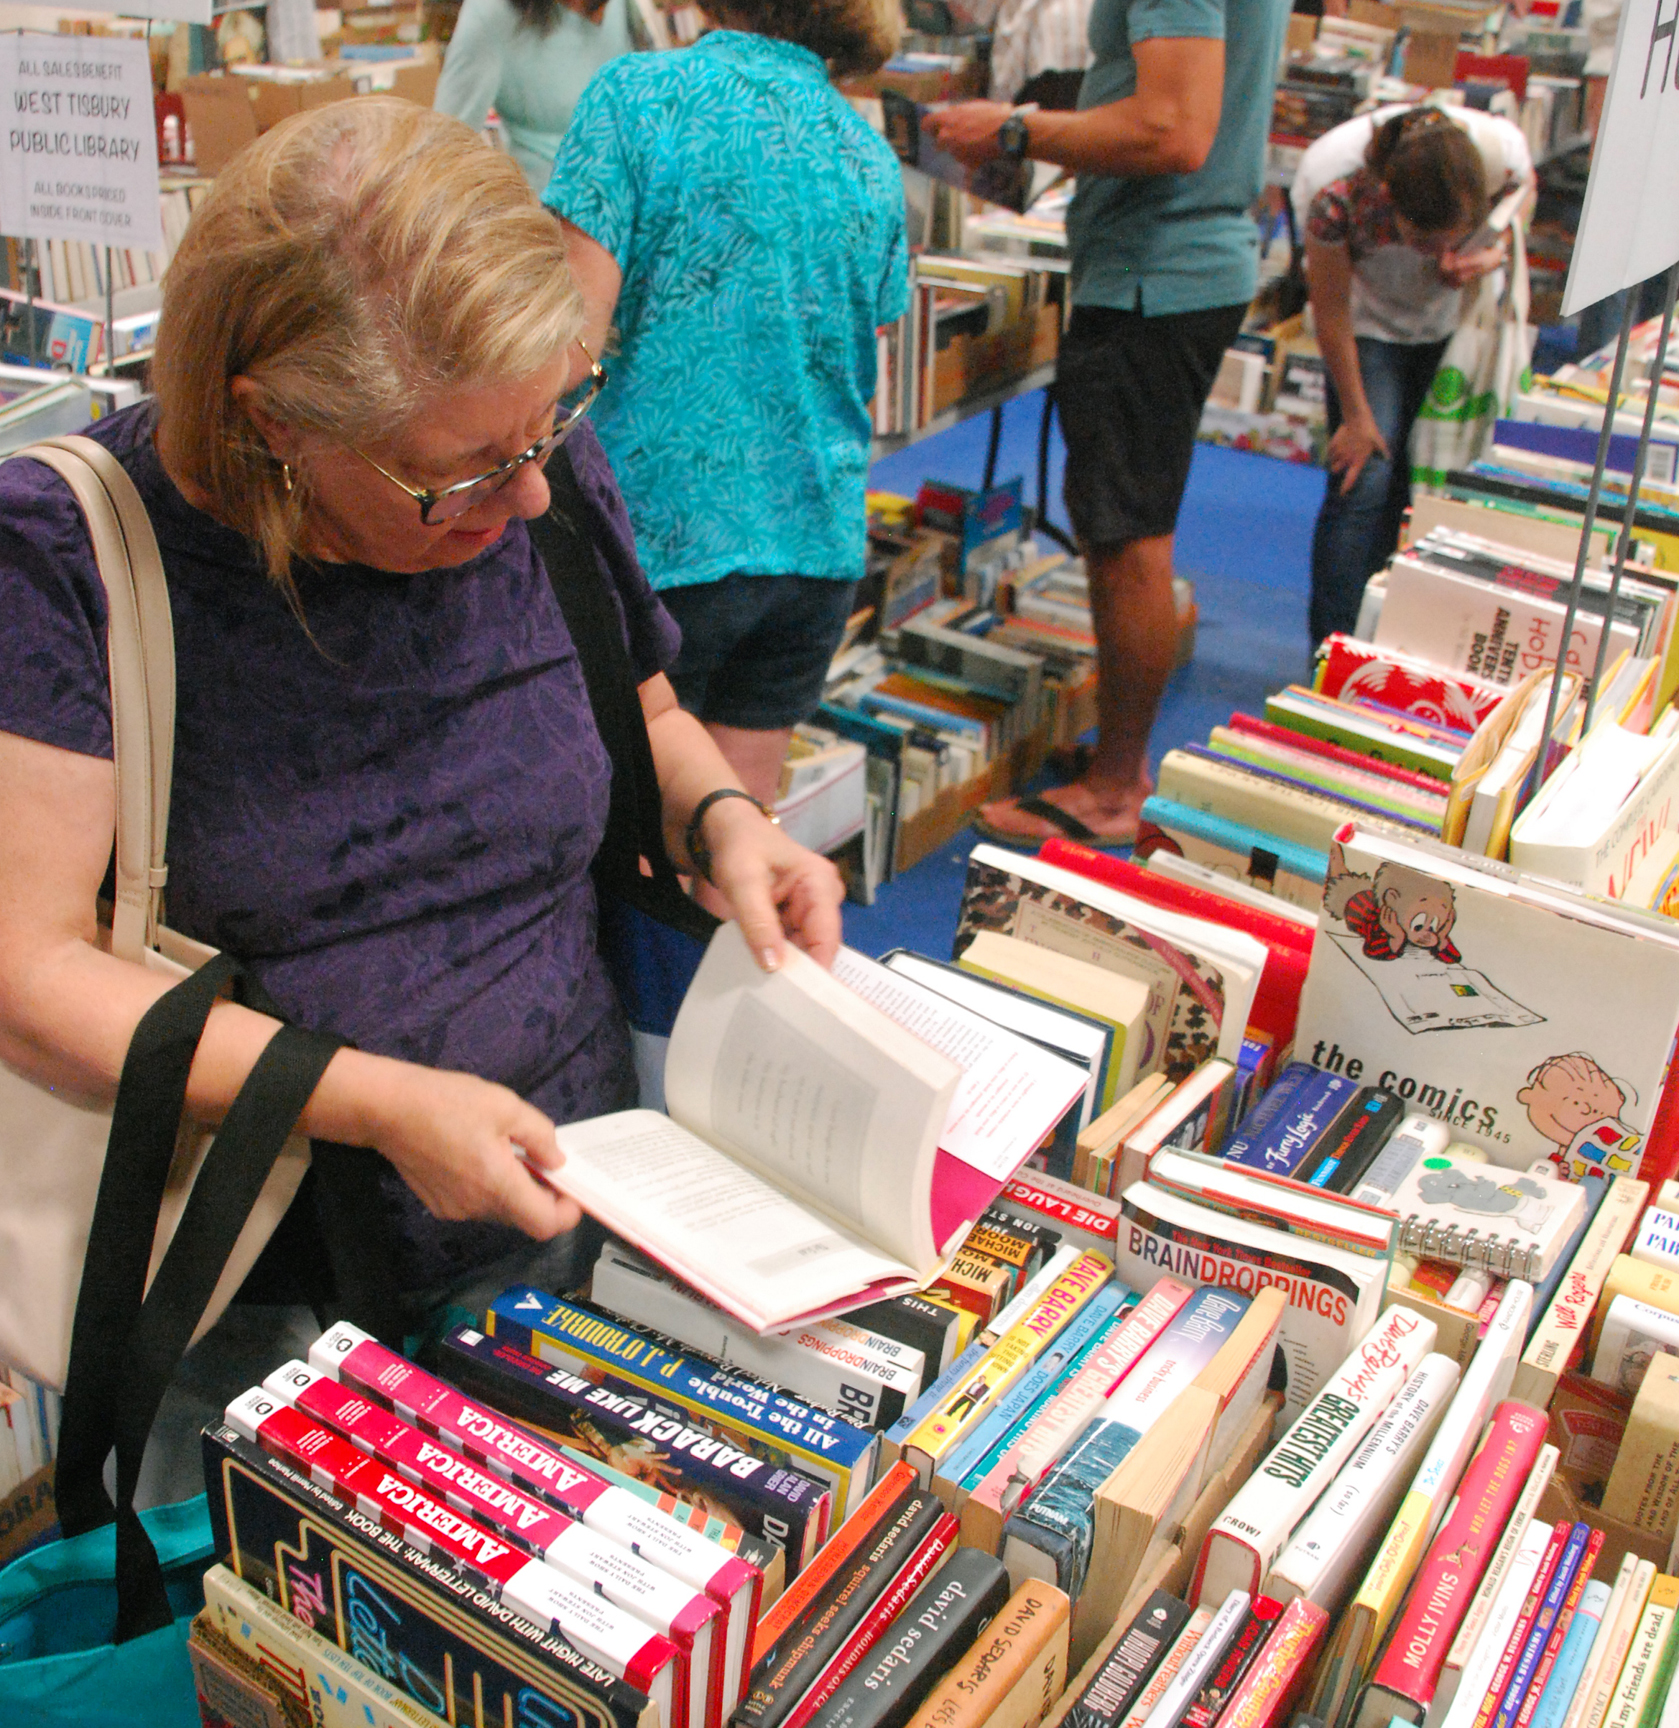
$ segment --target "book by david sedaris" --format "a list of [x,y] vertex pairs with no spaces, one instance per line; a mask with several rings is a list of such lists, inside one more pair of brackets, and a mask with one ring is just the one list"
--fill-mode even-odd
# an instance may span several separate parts
[[1332,845],[1321,927],[1302,1001],[1296,1052],[1322,1068],[1397,1093],[1410,1107],[1445,1122],[1458,1138],[1482,1145],[1497,1164],[1520,1169],[1546,1158],[1564,1176],[1637,1173],[1679,1023],[1679,926],[1613,903],[1585,899],[1555,885],[1426,841],[1348,824]]

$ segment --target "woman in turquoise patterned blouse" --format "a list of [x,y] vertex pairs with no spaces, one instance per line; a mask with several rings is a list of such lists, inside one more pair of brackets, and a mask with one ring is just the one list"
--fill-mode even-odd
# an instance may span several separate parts
[[685,634],[673,679],[681,702],[705,722],[747,789],[772,802],[790,727],[813,712],[865,558],[864,503],[878,327],[901,316],[908,299],[901,174],[892,152],[833,88],[831,77],[878,68],[896,47],[895,9],[885,0],[720,0],[710,11],[718,27],[685,51],[627,56],[600,70],[581,97],[544,199],[569,225],[573,269],[584,291],[596,340],[617,323],[612,398],[594,417],[630,511],[643,567]]

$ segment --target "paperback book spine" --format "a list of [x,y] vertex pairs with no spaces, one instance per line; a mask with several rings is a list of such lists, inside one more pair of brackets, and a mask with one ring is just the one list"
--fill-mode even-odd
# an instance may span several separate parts
[[1500,1704],[1492,1719],[1495,1728],[1512,1728],[1557,1620],[1593,1537],[1597,1540],[1592,1555],[1601,1544],[1603,1534],[1580,1522],[1573,1526],[1538,1609],[1517,1655]]
[[822,1708],[821,1728],[901,1728],[935,1685],[983,1633],[1008,1600],[1007,1576],[999,1561],[962,1548],[924,1585],[891,1627],[889,1637],[847,1677]]
[[1139,1693],[1130,1711],[1121,1721],[1120,1728],[1142,1728],[1154,1708],[1190,1657],[1212,1623],[1213,1611],[1204,1608],[1192,1610],[1183,1627]]
[[1560,1728],[1585,1672],[1591,1648],[1597,1637],[1611,1594],[1610,1586],[1596,1579],[1585,1584],[1556,1664],[1544,1688],[1532,1720],[1533,1728]]
[[1510,1635],[1520,1617],[1540,1565],[1551,1544],[1553,1529],[1548,1523],[1534,1518],[1522,1535],[1510,1567],[1486,1618],[1480,1636],[1469,1652],[1455,1685],[1455,1695],[1448,1707],[1442,1704],[1439,1691],[1427,1717],[1429,1728],[1470,1728],[1488,1691]]
[[1269,1638],[1219,1720],[1219,1728],[1277,1728],[1285,1722],[1308,1677],[1329,1621],[1329,1615],[1318,1605],[1298,1598],[1284,1608]]
[[340,1437],[264,1391],[252,1391],[228,1406],[227,1425],[245,1438],[306,1471],[322,1487],[398,1532],[408,1544],[451,1567],[533,1626],[559,1635],[597,1664],[659,1702],[674,1724],[688,1724],[689,1679],[686,1660],[673,1644],[593,1592],[515,1548]]
[[902,1447],[902,1457],[917,1469],[924,1484],[996,1401],[1026,1372],[1034,1360],[1088,1307],[1112,1277],[1113,1265],[1105,1255],[1082,1254],[1023,1319],[993,1345],[968,1377],[914,1429]]
[[275,1676],[318,1728],[444,1728],[444,1718],[427,1709],[294,1616],[285,1612],[223,1565],[215,1565],[204,1576],[206,1607],[220,1633],[265,1671]]
[[905,1575],[913,1576],[917,1586],[954,1539],[954,1523],[931,1494],[912,1494],[875,1540],[835,1573],[826,1588],[754,1666],[745,1692],[732,1715],[737,1728],[776,1728],[789,1721],[808,1692],[821,1683],[869,1619],[871,1609]]
[[1224,1657],[1247,1616],[1251,1600],[1240,1590],[1231,1592],[1215,1611],[1206,1631],[1167,1686],[1147,1718],[1145,1728],[1176,1728],[1199,1694],[1202,1687]]
[[1586,1722],[1597,1728],[1613,1683],[1606,1678],[1612,1665],[1616,1675],[1630,1636],[1630,1623],[1641,1607],[1655,1574],[1653,1564],[1639,1560],[1631,1551],[1623,1559],[1572,1700],[1566,1706],[1561,1728],[1582,1728]]
[[1136,1702],[1191,1615],[1188,1606],[1164,1590],[1155,1590],[1105,1658],[1070,1708],[1063,1715],[1060,1728],[1116,1728]]
[[938,1466],[937,1478],[955,1487],[961,1485],[969,1472],[984,1461],[1028,1416],[1096,1340],[1117,1329],[1135,1296],[1127,1287],[1110,1282],[1034,1360],[1024,1374],[1008,1389]]
[[1559,1522],[1552,1528],[1528,1590],[1494,1670],[1489,1684],[1473,1718],[1475,1728],[1485,1728],[1499,1708],[1530,1630],[1539,1611],[1571,1533],[1569,1524]]
[[725,1616],[719,1606],[624,1547],[476,1465],[339,1382],[294,1361],[267,1378],[263,1390],[395,1470],[430,1495],[582,1585],[671,1640],[685,1656],[689,1672],[689,1720],[720,1720],[724,1707]]
[[820,1596],[839,1569],[862,1548],[872,1543],[891,1524],[916,1490],[914,1472],[902,1463],[893,1466],[859,1507],[843,1524],[780,1600],[760,1619],[751,1650],[750,1663],[754,1668]]
[[540,1359],[641,1392],[719,1434],[736,1436],[743,1449],[768,1461],[798,1469],[833,1485],[835,1517],[868,1491],[880,1445],[876,1434],[684,1353],[667,1350],[635,1329],[615,1326],[581,1306],[528,1287],[515,1287],[497,1298],[487,1313],[485,1331],[522,1347]]
[[1159,1279],[1113,1334],[1105,1336],[1028,1428],[1010,1443],[970,1494],[962,1512],[964,1544],[995,1554],[1001,1544],[1004,1522],[1097,1413],[1101,1405],[1194,1294],[1193,1286],[1178,1279]]
[[591,1298],[602,1310],[672,1340],[675,1347],[691,1349],[825,1408],[863,1427],[884,1427],[898,1419],[919,1383],[919,1373],[879,1359],[860,1331],[854,1340],[826,1324],[799,1325],[783,1336],[762,1338],[651,1266],[608,1244],[594,1267]]
[[1050,1702],[1064,1689],[1069,1641],[1070,1604],[1062,1592],[1035,1580],[1018,1587],[981,1637],[946,1675],[911,1719],[909,1728],[1028,1728],[1040,1721]]
[[908,1351],[923,1358],[923,1382],[916,1394],[917,1399],[945,1370],[957,1352],[957,1317],[949,1308],[917,1296],[905,1294],[849,1312],[847,1319],[879,1336],[896,1341]]
[[1658,1575],[1654,1580],[1638,1622],[1621,1673],[1603,1719],[1603,1728],[1634,1728],[1660,1660],[1663,1644],[1669,1636],[1679,1593],[1679,1579]]
[[540,1701],[579,1728],[659,1728],[646,1695],[580,1653],[568,1641],[505,1610],[489,1593],[368,1515],[221,1424],[203,1431],[214,1546],[236,1573],[435,1714],[465,1723],[527,1718]]
[[1499,1406],[1487,1434],[1459,1486],[1455,1508],[1438,1533],[1422,1565],[1385,1656],[1375,1671],[1374,1684],[1400,1700],[1408,1700],[1421,1715],[1430,1703],[1453,1641],[1504,1529],[1511,1519],[1545,1438],[1546,1417],[1512,1400]]
[[1224,1599],[1233,1588],[1253,1593],[1293,1531],[1398,1393],[1435,1342],[1437,1326],[1408,1309],[1395,1306],[1379,1319],[1239,1491],[1210,1530],[1199,1557],[1192,1594],[1197,1603]]
[[424,1371],[348,1323],[338,1323],[311,1346],[310,1366],[360,1391],[420,1431],[434,1435],[465,1456],[643,1556],[715,1601],[729,1616],[725,1691],[738,1691],[764,1585],[761,1572],[640,1497],[610,1483],[571,1456]]
[[819,1548],[832,1499],[827,1484],[752,1455],[638,1391],[620,1385],[591,1382],[567,1368],[549,1366],[518,1346],[462,1328],[446,1340],[451,1374],[495,1407],[589,1451],[625,1449],[669,1482],[690,1485],[748,1529],[785,1548],[790,1574],[800,1569]]
[[1059,1232],[1064,1240],[1084,1250],[1103,1252],[1112,1257],[1118,1236],[1120,1206],[1114,1200],[1092,1194],[1072,1184],[1031,1171],[1021,1171],[1006,1184],[996,1204],[1030,1221],[1039,1222]]
[[1528,1686],[1515,1720],[1518,1728],[1528,1728],[1538,1711],[1544,1693],[1558,1666],[1582,1598],[1591,1581],[1589,1576],[1601,1549],[1604,1533],[1594,1529]]
[[1259,1598],[1251,1603],[1227,1650],[1205,1680],[1181,1720],[1185,1728],[1213,1728],[1257,1658],[1260,1650],[1282,1613],[1282,1605],[1270,1598]]
[[1234,1332],[1248,1306],[1247,1298],[1208,1288],[1193,1299],[1166,1328],[1062,1458],[1048,1472],[1023,1505],[1005,1524],[1003,1556],[1012,1577],[1052,1573],[1058,1586],[1074,1596],[1082,1589],[1092,1545],[1095,1492],[1182,1388],[1187,1386]]
[[1368,1563],[1372,1548],[1391,1519],[1460,1379],[1455,1361],[1435,1353],[1424,1360],[1351,1459],[1291,1537],[1264,1582],[1264,1593],[1286,1601],[1301,1596],[1334,1614],[1339,1612],[1361,1567]]
[[1280,1130],[1292,1115],[1314,1106],[1321,1108],[1327,1100],[1336,1099],[1336,1111],[1356,1093],[1356,1086],[1340,1077],[1324,1073],[1301,1061],[1289,1064],[1220,1154],[1226,1161],[1263,1169],[1272,1168],[1258,1159],[1258,1147],[1276,1130]]

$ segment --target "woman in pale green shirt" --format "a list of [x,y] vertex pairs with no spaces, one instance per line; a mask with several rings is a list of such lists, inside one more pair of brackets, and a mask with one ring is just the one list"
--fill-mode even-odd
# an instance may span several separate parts
[[547,188],[555,155],[582,91],[600,66],[634,48],[627,0],[529,0],[465,0],[448,48],[434,107],[481,130],[492,104],[506,128],[510,152],[538,195]]

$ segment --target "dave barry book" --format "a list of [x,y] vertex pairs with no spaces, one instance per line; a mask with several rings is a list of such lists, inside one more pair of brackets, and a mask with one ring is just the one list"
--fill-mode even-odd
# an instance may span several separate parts
[[1611,903],[1586,900],[1495,863],[1468,863],[1448,849],[1348,825],[1332,845],[1322,914],[1301,1006],[1295,1056],[1360,1083],[1389,1089],[1507,1167],[1524,1168],[1546,1158],[1565,1176],[1638,1173],[1679,1023],[1679,926]]

